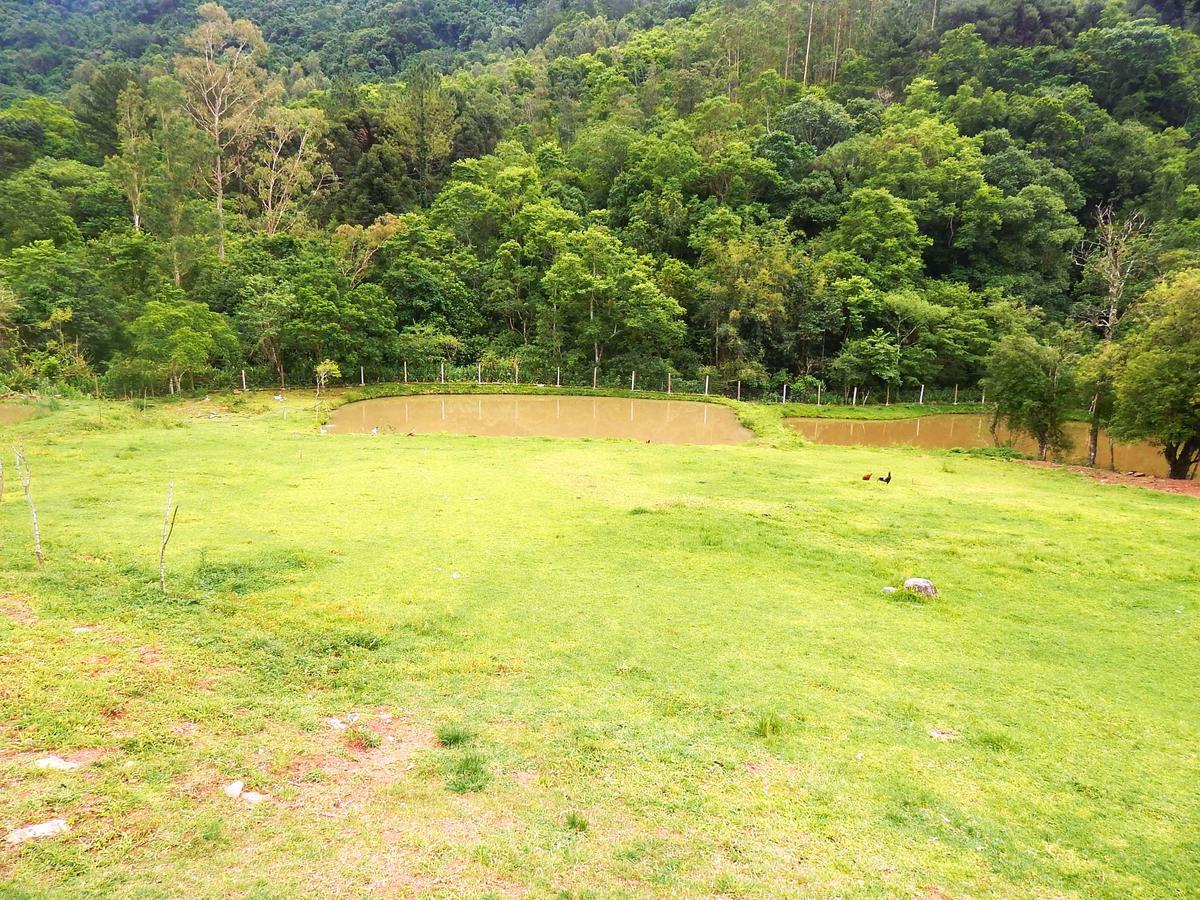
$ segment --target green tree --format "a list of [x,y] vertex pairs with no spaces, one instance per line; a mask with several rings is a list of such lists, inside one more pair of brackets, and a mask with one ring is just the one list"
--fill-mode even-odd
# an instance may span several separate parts
[[1115,436],[1129,440],[1148,439],[1162,448],[1172,478],[1186,478],[1194,474],[1200,455],[1200,270],[1192,269],[1175,274],[1154,287],[1140,302],[1136,312],[1144,327],[1121,343],[1125,360],[1115,381],[1115,405],[1111,429]]
[[166,302],[151,301],[140,316],[130,324],[134,352],[140,358],[153,364],[169,379],[174,391],[180,391],[185,375],[190,379],[211,374],[218,363],[232,363],[236,360],[239,348],[236,334],[226,318],[203,304],[189,301]]
[[1004,423],[1011,431],[1028,434],[1037,442],[1039,458],[1045,461],[1050,451],[1068,450],[1072,443],[1065,429],[1068,414],[1078,400],[1076,385],[1077,355],[1062,341],[1041,342],[1028,333],[1018,333],[1006,337],[999,342],[989,361],[985,383],[994,404],[994,423]]

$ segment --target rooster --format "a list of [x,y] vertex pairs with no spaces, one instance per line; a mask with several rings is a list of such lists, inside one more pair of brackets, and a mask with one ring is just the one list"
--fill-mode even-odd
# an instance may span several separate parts
[[868,472],[862,476],[862,481],[869,481],[873,478],[873,473]]
[[886,484],[890,484],[892,477],[892,473],[889,471],[886,476],[882,476],[877,479],[879,481]]

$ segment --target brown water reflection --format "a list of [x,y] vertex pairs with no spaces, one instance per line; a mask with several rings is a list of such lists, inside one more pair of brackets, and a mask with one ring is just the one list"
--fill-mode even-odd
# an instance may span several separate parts
[[332,411],[328,425],[339,433],[367,433],[378,427],[379,433],[449,433],[479,435],[626,438],[657,443],[708,444],[733,444],[746,441],[753,435],[739,423],[730,408],[703,402],[544,395],[422,395],[418,396],[378,398],[349,404]]
[[29,405],[6,403],[0,403],[0,426],[14,423],[26,420],[32,417],[36,411],[35,407]]
[[[990,430],[991,418],[986,415],[941,414],[909,419],[860,421],[843,419],[801,418],[786,419],[786,423],[814,442],[825,444],[874,446],[881,447],[908,446],[927,449],[977,448],[995,446]],[[1134,470],[1165,477],[1167,473],[1166,463],[1159,449],[1147,443],[1128,444],[1114,443],[1102,432],[1097,460],[1099,466],[1114,465],[1118,471]],[[1086,462],[1087,424],[1073,421],[1067,428],[1075,442],[1072,450],[1060,461],[1078,463]],[[1001,444],[1029,454],[1036,454],[1036,443],[1022,435],[1014,439],[1005,429],[1000,429]]]

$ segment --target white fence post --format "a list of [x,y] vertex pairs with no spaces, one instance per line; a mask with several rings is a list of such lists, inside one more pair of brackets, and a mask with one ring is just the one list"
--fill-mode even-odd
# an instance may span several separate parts
[[783,403],[787,403],[787,393],[788,387],[786,383],[783,385],[782,400]]
[[477,362],[477,384],[480,385],[482,384],[482,375],[481,362]]
[[408,384],[408,374],[407,361],[406,358],[403,362],[403,380],[405,384]]
[[741,397],[741,383],[739,379],[736,384],[736,398],[740,403]]
[[360,366],[360,386],[365,386],[365,367]]
[[561,387],[561,367],[556,367],[556,387]]
[[852,403],[852,407],[857,405],[858,388],[856,385],[853,390]]
[[704,395],[708,397],[709,391],[709,377],[707,374],[705,377],[705,382]]
[[247,390],[246,382],[246,378],[244,368],[241,371],[241,380],[242,388],[243,392]]
[[632,393],[635,390],[636,378],[636,370],[631,370],[631,376],[630,389]]
[[920,391],[918,403],[923,405],[924,399],[925,387],[922,383],[920,386]]
[[445,382],[445,361],[443,360],[440,364],[440,381],[443,385]]

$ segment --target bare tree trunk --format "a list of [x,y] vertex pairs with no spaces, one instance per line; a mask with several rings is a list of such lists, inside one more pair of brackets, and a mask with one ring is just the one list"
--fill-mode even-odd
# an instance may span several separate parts
[[1096,466],[1096,461],[1098,450],[1098,437],[1100,429],[1100,420],[1099,407],[1101,398],[1099,392],[1095,392],[1090,405],[1090,413],[1088,443],[1088,465],[1092,467]]
[[174,482],[173,479],[169,484],[168,494],[164,516],[162,531],[162,539],[160,547],[159,570],[161,592],[166,595],[165,569],[165,552],[174,527],[178,506],[172,510]]
[[226,260],[225,245],[224,206],[224,181],[225,177],[223,156],[219,150],[215,159],[214,172],[214,181],[215,203],[217,226],[217,241],[218,257],[221,262]]
[[44,558],[40,538],[40,528],[37,514],[31,491],[31,472],[27,458],[21,448],[13,447],[14,451],[18,476],[21,482],[25,498],[31,513],[35,556],[40,567],[44,565]]
[[808,25],[803,70],[802,84],[808,85],[810,60],[815,10],[815,0],[810,0],[810,13]]

